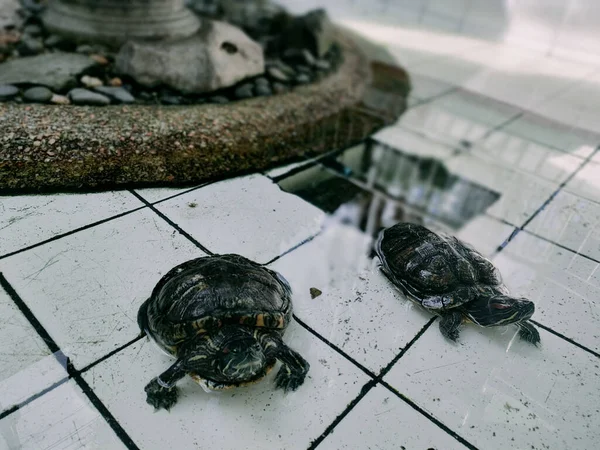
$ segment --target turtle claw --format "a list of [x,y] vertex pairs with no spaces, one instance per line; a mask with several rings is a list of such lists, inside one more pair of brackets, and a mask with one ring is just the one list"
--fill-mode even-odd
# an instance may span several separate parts
[[157,378],[155,378],[145,387],[145,391],[147,394],[146,402],[151,405],[157,410],[163,409],[170,410],[176,403],[178,399],[178,391],[176,387],[166,388],[161,386],[158,382]]
[[541,337],[538,331],[533,325],[529,323],[524,322],[518,324],[519,328],[519,337],[523,340],[536,346],[536,348],[541,341]]
[[306,374],[306,372],[292,372],[288,366],[282,366],[275,378],[276,387],[284,390],[284,392],[288,392],[297,390],[304,382]]

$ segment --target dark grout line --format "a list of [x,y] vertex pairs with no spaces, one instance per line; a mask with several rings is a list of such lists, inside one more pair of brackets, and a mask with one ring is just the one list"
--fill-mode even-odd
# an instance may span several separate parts
[[164,214],[157,209],[154,205],[150,203],[135,191],[131,190],[129,192],[136,197],[141,201],[150,209],[170,225],[202,251],[208,255],[213,255],[214,253],[209,250],[201,244],[194,238],[188,233]]
[[84,368],[76,372],[81,374],[86,372],[97,365],[103,362],[115,354],[123,350],[133,344],[141,340],[145,337],[145,334],[140,334],[138,336],[108,353],[102,357],[84,367]]
[[554,335],[587,352],[600,359],[600,354],[579,343],[557,331],[534,320],[530,319],[529,321],[548,332]]
[[587,255],[581,253],[573,249],[566,246],[553,241],[528,230],[521,230],[525,233],[535,237],[539,239],[554,245],[562,249],[570,252],[578,256],[588,260],[597,264],[600,264],[600,260],[594,258]]
[[515,121],[521,118],[525,113],[522,109],[520,112],[509,118],[503,122],[497,125],[482,135],[483,136],[475,141],[476,142],[482,141],[484,140],[488,137],[495,132],[502,130],[505,127]]
[[65,377],[39,392],[31,396],[25,400],[5,410],[0,413],[0,420],[21,409],[40,397],[60,386],[68,381],[70,378],[67,376]]
[[37,243],[20,249],[0,256],[0,260],[10,257],[15,255],[38,247],[46,244],[63,238],[88,229],[111,221],[125,216],[141,210],[147,207],[145,205],[140,207],[136,208],[101,220],[69,231],[52,237],[43,241]]
[[358,396],[353,399],[347,406],[333,421],[326,429],[322,434],[310,443],[308,450],[313,450],[319,446],[322,442],[335,428],[366,395],[377,383],[375,379],[370,379],[362,388]]
[[[54,340],[1,272],[0,273],[0,285],[6,292],[36,331],[40,338],[44,341],[48,348],[58,361],[65,368],[69,378],[73,379],[86,395],[115,433],[129,450],[139,450],[139,448],[128,435],[81,376],[74,368],[71,363]],[[11,410],[11,413],[16,411],[20,408],[18,406]]]
[[299,243],[285,251],[279,255],[273,258],[269,261],[260,265],[266,266],[271,264],[275,262],[293,251],[306,244],[310,242],[320,235],[322,233],[322,229],[320,231],[313,235],[305,239]]
[[331,348],[343,357],[355,365],[368,376],[374,379],[378,376],[365,367],[349,355],[339,348],[339,347],[328,340],[315,330],[300,319],[294,314],[293,317],[297,323]]
[[585,159],[584,159],[577,169],[570,174],[558,187],[542,205],[519,227],[516,228],[508,239],[496,249],[496,251],[490,257],[494,257],[501,252],[509,243],[535,219],[551,202],[563,189],[588,163],[598,151],[600,147],[598,147]]
[[403,401],[410,406],[415,410],[424,416],[459,442],[471,450],[478,450],[478,448],[459,435],[443,423],[430,414],[415,403],[386,382],[384,381],[380,381],[381,384]]

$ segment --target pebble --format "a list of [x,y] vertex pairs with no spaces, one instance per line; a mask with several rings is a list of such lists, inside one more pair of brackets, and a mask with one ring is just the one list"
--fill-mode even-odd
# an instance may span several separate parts
[[265,78],[264,77],[260,77],[255,80],[255,85],[257,86],[261,85],[262,86],[268,86],[270,85],[269,81]]
[[284,59],[292,62],[301,63],[305,63],[311,66],[315,64],[316,60],[310,51],[306,49],[296,49],[292,48],[286,50],[283,55]]
[[119,103],[129,104],[134,102],[135,98],[125,89],[121,87],[99,86],[94,89],[95,91],[107,96],[112,99]]
[[93,53],[93,49],[91,45],[85,44],[84,44],[77,46],[77,47],[75,51],[76,53],[85,54],[89,54]]
[[0,101],[2,101],[10,99],[14,97],[19,93],[19,89],[16,87],[12,85],[0,85]]
[[102,106],[110,104],[110,99],[104,95],[90,91],[86,89],[76,88],[69,91],[68,96],[73,103],[79,105],[83,105]]
[[253,97],[253,85],[249,83],[247,83],[240,86],[235,90],[235,94],[236,98],[240,99],[244,99]]
[[31,56],[39,54],[44,51],[44,47],[41,41],[34,38],[28,36],[24,36],[18,44],[17,49],[20,55],[25,56]]
[[288,87],[285,85],[281,83],[276,82],[274,83],[273,84],[273,90],[276,94],[280,94],[284,93],[288,91]]
[[255,89],[256,95],[261,96],[269,96],[273,94],[272,90],[269,85],[257,84]]
[[315,67],[320,70],[326,71],[331,69],[331,65],[329,61],[321,59],[320,59],[315,62],[314,67]]
[[167,94],[160,97],[161,104],[162,103],[168,105],[179,105],[183,102],[182,101],[181,97]]
[[289,77],[280,69],[277,67],[269,67],[267,70],[268,75],[275,80],[285,82],[289,81]]
[[121,79],[117,77],[113,78],[109,81],[110,86],[117,87],[118,87],[122,86],[123,83]]
[[296,67],[297,71],[301,73],[310,75],[312,73],[311,69],[307,66],[303,65],[299,65],[297,66]]
[[310,77],[306,74],[302,73],[298,75],[295,80],[298,84],[306,84],[311,82]]
[[45,87],[35,87],[27,89],[23,94],[23,97],[26,101],[40,103],[45,103],[49,101],[54,94],[51,90]]
[[50,101],[51,103],[59,105],[68,105],[71,103],[68,97],[61,95],[55,94],[51,97]]
[[37,37],[41,35],[43,30],[42,29],[39,25],[33,24],[32,24],[25,26],[23,29],[23,33],[34,37]]
[[229,99],[223,96],[213,96],[215,97],[211,97],[207,100],[211,103],[222,104],[229,103]]
[[104,56],[100,54],[91,54],[90,57],[92,59],[101,65],[107,65],[109,62],[109,60]]
[[82,84],[89,88],[91,88],[98,87],[103,85],[103,83],[100,79],[86,75],[80,78],[80,80]]

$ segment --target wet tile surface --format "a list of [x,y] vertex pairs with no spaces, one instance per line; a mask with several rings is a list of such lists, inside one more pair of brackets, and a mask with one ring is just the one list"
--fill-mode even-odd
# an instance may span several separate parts
[[343,449],[348,450],[355,449],[359,445],[366,449],[421,449],[435,448],[451,450],[467,448],[432,423],[423,423],[423,418],[420,414],[389,391],[381,386],[377,386],[369,392],[332,433],[318,448],[328,450]]
[[585,164],[579,172],[569,181],[565,187],[565,190],[595,202],[600,203],[600,161],[591,160]]
[[139,335],[136,317],[139,306],[147,298],[162,275],[180,262],[206,255],[148,209],[139,211],[6,259],[0,262],[0,268],[14,288],[75,366],[80,369]]
[[596,203],[565,191],[561,191],[553,199],[531,222],[525,229],[533,233],[598,261],[600,260],[600,230],[598,226],[600,222],[600,203]]
[[125,450],[127,448],[114,433],[107,423],[73,381],[69,381],[63,384],[8,416],[0,420],[0,448],[4,449],[43,450],[66,449],[72,450],[97,449]]
[[264,264],[319,232],[323,215],[321,211],[283,192],[269,178],[259,175],[253,175],[212,184],[206,187],[158,204],[157,209],[183,228],[209,250],[215,253],[235,252]]
[[129,210],[144,206],[133,196],[127,192],[111,192],[105,193],[82,195],[51,195],[19,197],[0,197],[0,256],[40,242],[58,235]]
[[0,341],[2,345],[2,351],[0,351],[0,413],[21,402],[56,383],[67,376],[67,372],[50,351],[45,343],[38,335],[33,327],[22,314],[11,298],[0,288]]
[[358,393],[367,380],[366,375],[326,345],[296,324],[292,324],[285,337],[286,342],[305,357],[311,365],[307,380],[296,392],[286,394],[274,389],[272,375],[255,385],[232,392],[206,393],[189,379],[180,382],[180,399],[170,412],[163,411],[156,413],[145,403],[144,385],[168,367],[170,360],[161,354],[147,341],[138,342],[87,372],[84,377],[111,412],[127,430],[138,447],[146,449],[162,449],[175,446],[179,449],[193,449],[206,446],[212,447],[216,441],[220,449],[239,449],[241,445],[250,449],[280,448],[293,449],[306,449]]
[[598,359],[550,333],[541,331],[542,347],[538,348],[518,340],[512,341],[514,330],[492,330],[481,332],[473,326],[462,330],[459,345],[455,346],[445,341],[435,323],[394,367],[385,379],[399,391],[421,406],[478,448],[510,449],[531,448],[592,448],[600,437],[600,432],[595,425],[600,397],[596,381],[600,371]]
[[534,319],[558,332],[563,334],[593,350],[600,352],[600,278],[599,263],[522,231],[517,235],[493,261],[500,270],[507,285],[514,295],[526,297],[535,302],[536,308]]

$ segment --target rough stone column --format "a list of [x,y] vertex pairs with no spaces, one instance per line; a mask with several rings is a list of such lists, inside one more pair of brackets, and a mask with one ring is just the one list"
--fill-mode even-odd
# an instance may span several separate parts
[[53,32],[80,41],[103,43],[117,47],[132,38],[151,39],[169,39],[190,36],[198,30],[200,24],[199,20],[184,4],[184,0],[52,0],[49,5],[43,17],[45,26]]

